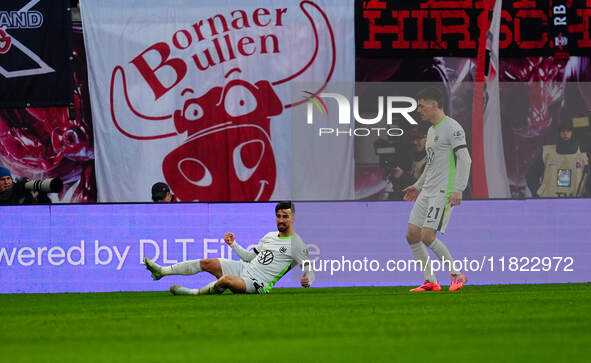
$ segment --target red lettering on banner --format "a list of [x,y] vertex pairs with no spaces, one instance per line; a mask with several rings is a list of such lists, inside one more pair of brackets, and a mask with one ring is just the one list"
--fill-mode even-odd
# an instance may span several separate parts
[[191,55],[195,64],[199,70],[204,71],[210,67],[210,66],[214,66],[216,64],[213,60],[210,53],[209,49],[205,49],[203,52],[204,57],[205,56],[207,63],[206,65],[203,65],[200,60],[198,54]]
[[[192,41],[192,39],[190,33],[186,30],[182,29],[174,33],[172,41],[173,41],[173,45],[178,49],[182,50],[186,49],[191,45]],[[185,47],[179,42],[178,35],[179,33],[184,35],[186,43]]]
[[[155,100],[159,99],[163,95],[170,90],[183,79],[187,71],[186,65],[182,59],[178,58],[173,58],[167,59],[170,55],[170,48],[165,42],[159,42],[148,48],[130,62],[135,65],[138,70],[152,90],[155,96]],[[156,75],[156,71],[166,66],[170,67],[175,71],[176,79],[171,86],[165,87]],[[151,68],[144,57],[145,54],[152,51],[157,51],[161,58],[160,64],[154,68]]]
[[253,16],[253,20],[256,25],[260,27],[264,27],[270,24],[271,20],[272,19],[266,19],[269,20],[265,23],[262,22],[265,20],[262,20],[258,17],[269,16],[270,12],[266,9],[262,8],[259,8],[254,11]]
[[284,9],[276,9],[276,21],[275,26],[282,26],[282,15],[286,13],[287,12],[287,8],[282,8]]
[[397,35],[397,40],[392,42],[392,48],[395,49],[399,48],[406,49],[411,45],[409,41],[404,40],[404,20],[410,16],[410,12],[406,10],[402,11],[392,11],[392,17],[397,19],[396,29],[393,33]]
[[253,51],[249,52],[244,48],[254,43],[254,39],[250,38],[252,37],[245,36],[238,41],[238,52],[244,56],[248,56],[254,54],[256,47],[252,47],[251,50]]
[[369,19],[369,39],[363,42],[363,47],[366,49],[381,49],[381,41],[376,40],[376,34],[389,34],[394,33],[398,31],[398,26],[390,25],[385,26],[375,25],[375,19],[381,18],[381,11],[377,10],[370,11],[363,11],[363,17]]
[[266,54],[267,52],[267,44],[266,39],[271,39],[272,41],[273,49],[272,53],[279,53],[279,48],[278,39],[275,35],[271,34],[270,35],[266,35],[260,36],[261,51],[259,52],[262,54]]
[[[568,30],[572,33],[581,33],[582,39],[577,40],[577,46],[580,48],[586,48],[591,47],[591,41],[590,34],[591,26],[590,28],[591,20],[591,9],[577,9],[577,16],[582,17],[582,23],[580,24],[569,25]],[[588,1],[588,6],[591,6],[591,1]]]
[[[470,37],[480,25],[471,23],[482,20],[475,18],[490,0],[420,0],[409,6],[401,0],[389,2],[376,0],[363,2],[362,18],[367,20],[366,31],[361,32],[366,39],[362,40],[362,50],[412,49],[433,51],[442,50],[473,50],[477,48],[478,42]],[[577,33],[576,48],[591,48],[591,9],[576,4],[571,0],[566,1],[562,4],[555,1],[547,4],[532,0],[507,0],[506,9],[501,9],[501,17],[499,45],[500,49],[544,50],[556,47],[556,42],[563,48],[567,43],[575,49],[575,38],[569,38],[564,29],[568,29],[568,33]],[[549,25],[565,27],[551,40]],[[574,18],[575,12],[580,24],[568,24],[569,16]],[[391,40],[391,49],[387,42],[382,44],[385,39]],[[591,7],[591,0],[586,0],[587,7]],[[428,33],[434,26],[435,34]],[[399,3],[401,9],[395,9]]]
[[225,59],[221,48],[219,42],[218,38],[214,38],[212,41],[216,50],[218,57],[219,63],[221,63],[225,62]]
[[499,39],[499,49],[504,49],[510,46],[513,40],[513,34],[510,27],[503,23],[503,21],[510,22],[512,21],[512,17],[506,10],[502,10],[501,15],[501,19]]
[[518,46],[522,49],[536,49],[543,48],[548,40],[548,36],[547,32],[541,32],[541,39],[533,41],[527,41],[521,40],[521,20],[526,18],[535,19],[541,19],[543,26],[547,25],[548,19],[547,15],[543,11],[539,9],[533,10],[521,10],[517,11],[514,22],[515,27],[514,28],[515,41]]
[[536,8],[536,1],[532,0],[515,0],[513,6],[515,9],[522,8]]
[[413,18],[417,18],[417,40],[411,41],[411,49],[428,49],[429,44],[424,39],[424,19],[428,18],[429,14],[429,10],[413,10],[411,13]]
[[200,20],[200,21],[194,24],[193,23],[193,28],[195,31],[197,35],[199,41],[201,41],[205,39],[201,31],[201,26],[203,26],[203,20]]
[[229,35],[227,34],[223,36],[226,44],[227,49],[229,53],[229,60],[235,59],[236,58],[233,50],[232,47]]
[[[231,24],[233,28],[239,30],[241,29],[250,27],[250,25],[248,21],[248,17],[245,11],[243,10],[236,10],[231,12],[232,17],[234,17],[234,18]],[[239,17],[235,17],[235,13],[239,14]],[[242,25],[237,24],[240,21],[242,21]]]
[[371,9],[385,9],[387,5],[386,4],[383,0],[372,0],[368,1],[364,1],[362,5],[364,9],[370,8]]
[[[458,46],[462,49],[474,49],[476,46],[476,42],[470,39],[470,34],[469,29],[470,23],[470,19],[464,11],[460,10],[439,10],[435,11],[432,11],[432,15],[436,20],[436,41],[431,43],[433,48],[441,47],[441,49],[447,49],[447,42],[442,40],[443,34],[463,34],[463,39],[459,41]],[[463,19],[463,24],[459,25],[443,25],[443,19]]]
[[229,30],[226,20],[224,16],[220,14],[219,14],[207,19],[210,27],[211,35],[214,36],[218,34],[219,32],[215,25],[215,19],[219,19],[219,23],[221,24],[222,28],[222,32],[228,32]]
[[473,1],[471,0],[428,0],[420,4],[420,8],[441,9],[466,9],[473,8]]
[[[204,71],[209,68],[236,58],[236,53],[245,56],[251,56],[258,51],[262,54],[275,53],[280,53],[279,41],[276,35],[272,34],[262,35],[258,38],[260,45],[255,44],[255,39],[247,36],[240,38],[234,45],[228,33],[219,38],[215,36],[234,30],[240,30],[251,26],[247,13],[243,10],[235,10],[230,13],[233,19],[229,22],[223,14],[217,14],[209,18],[197,21],[188,29],[181,29],[174,32],[169,43],[159,42],[149,47],[131,61],[136,67],[154,93],[156,101],[173,88],[183,79],[187,72],[187,66],[182,58],[170,58],[171,48],[170,43],[177,49],[186,50],[191,48],[194,39],[198,42],[206,41],[207,37],[212,37],[210,46],[194,54],[187,56],[191,58],[197,69]],[[263,8],[257,8],[252,13],[252,23],[259,27],[266,27],[271,25],[282,26],[283,22],[282,16],[287,13],[287,8],[277,8],[274,13],[269,9]],[[165,85],[158,77],[158,70],[164,67],[170,67],[176,72],[176,78],[171,86]],[[151,52],[157,52],[160,56],[160,63],[153,68],[147,61],[145,55]]]

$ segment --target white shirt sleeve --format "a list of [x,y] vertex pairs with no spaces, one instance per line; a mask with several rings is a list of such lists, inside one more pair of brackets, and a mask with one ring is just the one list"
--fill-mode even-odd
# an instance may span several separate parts
[[471,158],[467,149],[468,148],[463,148],[456,151],[456,173],[454,187],[454,192],[462,193],[466,189],[469,177],[470,176]]
[[231,249],[238,255],[240,259],[246,262],[249,262],[254,259],[260,250],[260,247],[262,243],[262,239],[255,249],[250,251],[246,250],[235,241],[230,245]]
[[308,278],[310,284],[314,282],[315,278],[314,272],[311,268],[311,265],[309,259],[309,255],[307,246],[296,233],[291,239],[292,246],[291,244],[292,257],[296,264],[301,266],[303,271]]
[[467,147],[465,132],[459,123],[455,122],[450,129],[451,134],[449,135],[450,139],[450,143],[456,159],[456,172],[453,192],[463,192],[467,185],[470,174],[471,159]]
[[450,139],[450,143],[455,152],[457,148],[459,148],[468,146],[467,145],[466,140],[465,133],[463,129],[459,123],[455,122],[454,122],[453,126],[450,127],[450,129],[451,135],[449,135]]

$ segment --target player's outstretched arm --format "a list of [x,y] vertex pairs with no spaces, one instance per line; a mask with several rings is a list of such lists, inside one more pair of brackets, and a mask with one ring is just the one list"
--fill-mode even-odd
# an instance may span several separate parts
[[300,281],[302,287],[309,287],[314,282],[315,278],[314,272],[311,267],[309,259],[309,255],[307,247],[297,234],[291,239],[292,243],[291,249],[292,251],[292,257],[296,264],[300,265],[304,273]]
[[256,253],[253,251],[249,251],[245,249],[236,242],[234,234],[230,232],[226,232],[224,236],[224,240],[232,249],[239,257],[242,261],[249,262],[256,257]]

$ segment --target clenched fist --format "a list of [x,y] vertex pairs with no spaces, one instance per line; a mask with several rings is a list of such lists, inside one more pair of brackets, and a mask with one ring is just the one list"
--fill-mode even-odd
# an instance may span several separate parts
[[230,245],[235,242],[235,237],[233,233],[229,232],[226,232],[224,236],[224,241],[229,245]]

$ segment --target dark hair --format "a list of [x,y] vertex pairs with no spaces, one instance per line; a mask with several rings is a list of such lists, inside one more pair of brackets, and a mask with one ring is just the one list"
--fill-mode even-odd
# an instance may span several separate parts
[[442,109],[444,108],[444,95],[442,91],[438,88],[434,87],[430,87],[423,89],[417,93],[416,99],[431,100],[435,101],[438,103],[438,107]]
[[152,200],[155,202],[159,201],[165,198],[170,191],[169,187],[166,183],[162,182],[158,182],[153,185],[151,190],[152,194]]
[[276,213],[280,210],[291,209],[291,212],[292,216],[295,215],[295,206],[292,201],[280,201],[275,207],[275,213]]

